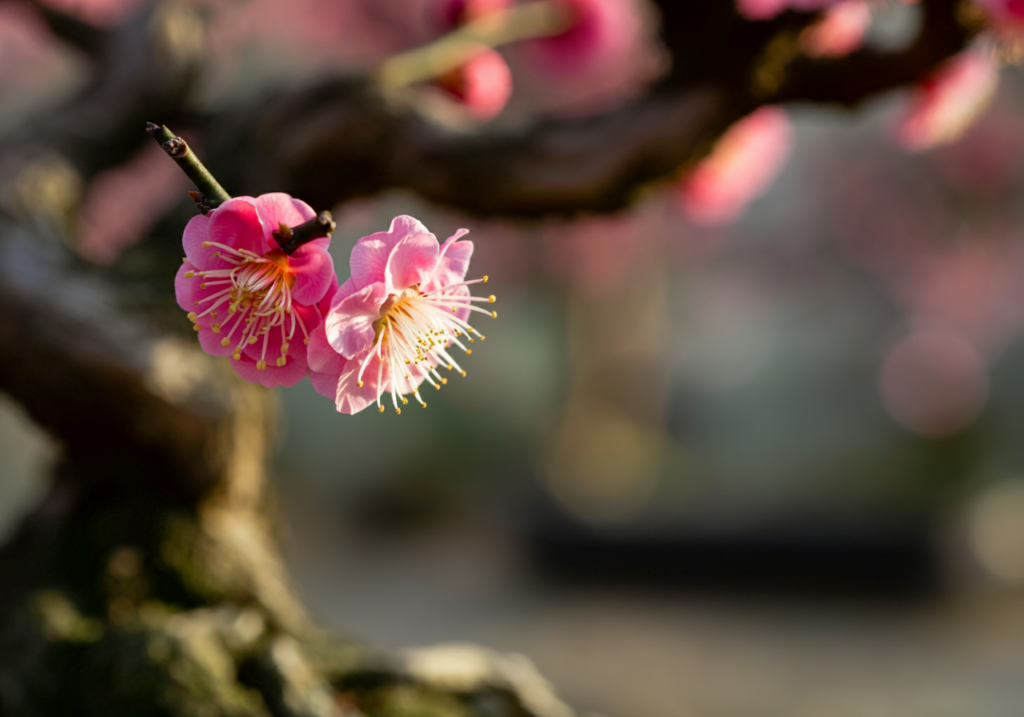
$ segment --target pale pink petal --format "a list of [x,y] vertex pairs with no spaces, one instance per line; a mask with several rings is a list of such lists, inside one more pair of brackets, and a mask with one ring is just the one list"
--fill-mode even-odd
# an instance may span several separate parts
[[[348,362],[343,373],[338,377],[334,399],[337,410],[341,413],[348,414],[355,414],[376,401],[381,392],[377,384],[377,379],[381,361],[374,355],[363,373],[363,387],[359,386],[359,371],[365,356],[361,356]],[[386,366],[383,372],[384,382],[387,382],[388,372]]]
[[439,246],[436,238],[431,234],[414,234],[405,237],[394,247],[385,268],[385,286],[389,294],[398,293],[411,286],[425,283],[433,273],[437,263]]
[[461,228],[441,246],[439,257],[434,273],[426,284],[421,287],[421,291],[431,291],[464,281],[474,247],[473,243],[469,241],[457,241],[469,231]]
[[387,264],[393,249],[401,240],[408,236],[424,234],[432,236],[425,226],[413,217],[402,215],[393,219],[388,231],[375,233],[361,239],[353,248],[350,259],[351,277],[359,288],[378,282],[384,282]]
[[[343,370],[347,360],[331,347],[328,341],[324,325],[320,325],[310,334],[310,340],[307,350],[307,361],[314,374],[332,374],[337,378]],[[333,386],[329,393],[321,392],[333,399],[335,390]]]
[[[245,197],[237,197],[229,200],[213,211],[208,228],[208,241],[224,245],[237,250],[245,250],[261,256],[264,252],[263,230],[252,199]],[[216,252],[224,250],[215,246],[203,248],[201,245],[199,251],[201,256],[208,257],[206,266],[201,262],[193,262],[205,268],[210,268],[208,263],[216,260]]]
[[265,248],[262,253],[278,247],[277,242],[272,237],[272,233],[278,230],[281,224],[291,227],[297,226],[313,218],[317,214],[308,204],[285,193],[270,193],[259,196],[254,200],[257,212],[264,229]]
[[321,238],[299,247],[290,257],[289,266],[294,273],[295,282],[292,288],[292,299],[300,304],[311,305],[320,301],[336,279],[336,275],[332,258],[327,251],[331,238]]
[[368,349],[373,343],[375,335],[373,323],[379,319],[380,308],[387,296],[383,283],[378,282],[365,287],[339,301],[337,296],[325,320],[327,336],[330,343],[339,353],[350,358]]
[[480,120],[489,120],[499,114],[507,103],[512,93],[512,74],[507,64],[501,55],[485,46],[480,46],[469,60],[452,72],[435,81],[435,85],[457,100],[472,115]]

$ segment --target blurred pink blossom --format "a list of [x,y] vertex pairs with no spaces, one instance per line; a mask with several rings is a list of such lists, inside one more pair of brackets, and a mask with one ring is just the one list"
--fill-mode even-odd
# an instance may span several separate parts
[[316,390],[335,401],[338,412],[355,414],[375,402],[382,413],[381,395],[389,392],[396,412],[402,413],[398,403],[407,404],[406,394],[411,394],[426,408],[418,387],[425,381],[438,389],[448,381],[439,374],[439,366],[465,373],[451,354],[453,345],[470,354],[467,344],[485,338],[467,323],[472,312],[496,316],[494,312],[474,306],[474,302],[493,303],[494,297],[472,297],[468,287],[488,279],[465,280],[474,244],[458,241],[468,230],[460,229],[442,245],[416,218],[401,216],[394,218],[388,231],[364,236],[353,248],[350,260],[351,276],[334,294],[322,328],[312,334],[307,357],[313,372],[311,379]]
[[791,149],[792,131],[788,117],[782,109],[773,106],[761,108],[734,124],[719,140],[711,152],[682,182],[679,192],[680,204],[685,215],[693,222],[704,225],[717,225],[727,223],[739,217],[751,201],[763,193],[781,169]]
[[911,99],[908,110],[899,120],[895,131],[898,142],[908,151],[922,151],[957,139],[985,110],[995,95],[998,83],[998,70],[989,55],[979,50],[967,50],[950,59],[922,84]]
[[60,67],[62,58],[57,45],[39,14],[28,6],[18,3],[0,3],[0,96],[4,105],[9,106],[12,99],[11,92],[34,88],[52,79]]
[[321,323],[321,308],[317,305],[337,282],[331,257],[326,251],[331,239],[321,238],[305,243],[288,256],[278,246],[273,234],[282,225],[294,227],[316,216],[306,203],[279,192],[258,197],[234,197],[206,215],[195,216],[186,227],[182,241],[187,256],[174,281],[178,305],[187,311],[204,350],[214,356],[231,356],[234,370],[246,380],[269,387],[295,385],[309,373],[306,356],[310,332]]
[[188,180],[177,166],[168,160],[165,152],[154,144],[147,144],[144,150],[127,163],[98,174],[87,187],[79,215],[78,251],[89,260],[103,264],[112,263],[124,249],[140,240],[158,217],[180,199]]
[[437,12],[442,30],[450,29],[504,10],[511,6],[515,0],[441,0],[437,6]]
[[991,19],[997,30],[1008,30],[1012,32],[1018,32],[1024,29],[1024,0],[975,0],[989,12]]
[[889,350],[881,369],[880,386],[883,402],[890,415],[902,426],[913,433],[930,437],[939,437],[953,434],[969,426],[981,411],[988,396],[987,367],[984,360],[971,344],[955,333],[921,328]]
[[512,75],[507,64],[500,54],[481,45],[474,56],[450,73],[436,80],[434,84],[454,98],[476,118],[482,120],[488,120],[500,113],[507,103],[512,91]]
[[642,23],[635,5],[629,0],[550,0],[563,6],[572,19],[569,29],[558,35],[528,41],[524,46],[528,48],[531,61],[547,72],[573,76],[576,81],[585,81],[586,75],[604,70],[624,60],[631,52],[640,35]]
[[803,50],[809,57],[831,58],[844,56],[858,49],[861,45],[871,21],[871,11],[867,0],[846,0],[829,8],[821,19],[801,33],[800,43]]

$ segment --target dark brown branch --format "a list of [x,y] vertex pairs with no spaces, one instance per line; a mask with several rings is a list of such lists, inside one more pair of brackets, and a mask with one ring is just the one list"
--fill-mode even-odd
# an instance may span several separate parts
[[283,252],[290,255],[300,247],[316,239],[330,237],[337,225],[329,211],[322,211],[311,219],[295,227],[289,227],[283,224],[272,234]]

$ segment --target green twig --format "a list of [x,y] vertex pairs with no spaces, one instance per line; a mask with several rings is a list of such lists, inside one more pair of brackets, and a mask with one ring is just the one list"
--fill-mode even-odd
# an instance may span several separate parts
[[393,56],[383,62],[376,72],[378,83],[384,89],[391,90],[439,77],[455,69],[480,52],[481,45],[492,48],[520,40],[558,35],[569,29],[573,22],[572,14],[555,2],[539,1],[519,5],[483,16],[463,26],[434,42]]
[[189,193],[204,214],[222,204],[231,198],[193,152],[182,138],[177,136],[166,127],[149,122],[146,128],[147,133],[152,136],[195,184],[199,191]]

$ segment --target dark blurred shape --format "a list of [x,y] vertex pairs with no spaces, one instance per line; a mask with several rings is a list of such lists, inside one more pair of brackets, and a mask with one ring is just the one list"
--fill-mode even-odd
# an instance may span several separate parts
[[561,584],[611,583],[656,588],[666,588],[701,591],[795,593],[824,597],[920,598],[936,595],[941,587],[940,569],[929,525],[924,521],[897,516],[826,522],[819,516],[767,521],[741,528],[706,530],[686,523],[656,527],[633,524],[610,526],[587,525],[572,520],[553,504],[534,497],[533,518],[524,536],[534,564],[543,578]]

